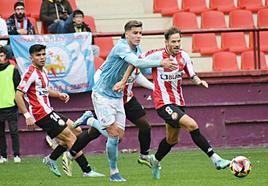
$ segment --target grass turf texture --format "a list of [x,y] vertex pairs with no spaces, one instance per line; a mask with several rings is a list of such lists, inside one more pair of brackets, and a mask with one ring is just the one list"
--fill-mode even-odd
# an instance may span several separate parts
[[86,157],[88,159],[92,167],[97,169],[98,172],[104,173],[107,177],[99,178],[93,178],[83,177],[79,167],[74,162],[73,173],[73,177],[68,177],[62,172],[61,157],[58,161],[58,165],[63,176],[59,178],[53,175],[46,166],[42,164],[42,157],[28,157],[22,158],[22,164],[17,164],[13,163],[13,159],[9,159],[9,163],[0,164],[0,186],[19,185],[27,186],[36,185],[44,185],[53,186],[57,185],[72,186],[84,185],[97,186],[123,185],[134,186],[208,186],[268,186],[268,149],[262,148],[257,149],[229,149],[223,150],[217,149],[217,152],[223,157],[227,159],[231,159],[236,156],[241,155],[248,157],[252,164],[253,168],[249,175],[244,178],[237,178],[233,176],[229,168],[219,171],[215,169],[210,159],[208,159],[204,153],[198,150],[188,151],[172,151],[161,163],[162,168],[161,173],[161,180],[152,180],[151,171],[148,167],[137,164],[137,160],[138,154],[120,154],[119,159],[119,166],[121,173],[127,180],[127,182],[121,183],[111,183],[108,176],[109,174],[107,159],[105,154],[93,154]]

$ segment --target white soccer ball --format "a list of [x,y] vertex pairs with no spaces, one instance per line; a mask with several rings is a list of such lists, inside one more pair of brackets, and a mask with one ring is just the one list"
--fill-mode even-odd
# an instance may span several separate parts
[[241,156],[236,156],[238,157],[233,158],[230,164],[230,168],[232,173],[233,173],[234,176],[241,178],[247,176],[250,172],[252,168],[252,166],[250,162],[247,157]]

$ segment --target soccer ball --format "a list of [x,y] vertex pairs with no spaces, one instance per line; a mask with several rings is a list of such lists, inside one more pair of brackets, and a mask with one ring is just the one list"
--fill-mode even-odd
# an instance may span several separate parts
[[233,173],[234,176],[241,178],[247,176],[250,172],[252,168],[250,161],[245,157],[243,156],[238,156],[233,159],[232,160],[230,164],[230,168],[232,173]]

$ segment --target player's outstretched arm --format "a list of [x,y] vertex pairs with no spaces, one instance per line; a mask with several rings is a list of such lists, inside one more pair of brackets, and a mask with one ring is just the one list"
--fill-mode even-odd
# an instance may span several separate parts
[[124,88],[130,75],[131,75],[135,68],[134,66],[130,64],[127,69],[122,79],[114,85],[113,90],[117,92],[123,91]]
[[27,127],[31,129],[34,129],[35,127],[33,119],[31,115],[28,111],[24,101],[24,92],[23,92],[19,90],[16,91],[16,95],[15,99],[18,107],[24,116],[26,120]]
[[191,78],[192,82],[196,85],[201,86],[205,88],[208,88],[208,85],[206,81],[202,80],[196,75]]
[[132,53],[130,53],[124,57],[124,60],[129,63],[136,67],[143,68],[161,67],[168,69],[174,70],[178,68],[178,67],[177,63],[168,58],[164,59],[161,60],[161,58],[153,56],[147,56],[144,58],[140,58],[134,54]]
[[52,97],[56,97],[63,101],[65,102],[63,103],[67,103],[68,102],[70,98],[68,94],[64,93],[61,93],[57,91],[50,89],[47,91],[49,92],[49,96]]

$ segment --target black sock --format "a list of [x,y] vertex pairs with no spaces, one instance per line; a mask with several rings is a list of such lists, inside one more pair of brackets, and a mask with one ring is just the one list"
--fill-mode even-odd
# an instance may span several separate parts
[[89,135],[87,130],[85,131],[84,131],[78,136],[77,137],[77,138],[74,144],[69,151],[71,152],[69,153],[73,156],[77,156],[75,155],[81,150],[92,140]]
[[147,130],[141,130],[140,128],[139,133],[139,137],[138,135],[140,146],[140,153],[143,155],[148,155],[149,153],[151,138],[151,132],[150,128]]
[[56,160],[67,150],[67,148],[61,145],[58,145],[52,152],[49,157],[51,158],[49,159]]
[[91,171],[91,169],[90,165],[89,165],[87,160],[85,156],[84,155],[83,153],[82,155],[75,159],[75,160],[78,164],[83,172],[87,173]]
[[171,145],[166,142],[166,138],[164,138],[160,143],[157,151],[155,155],[155,158],[159,161],[160,161],[169,153],[171,149],[174,145]]
[[197,146],[210,157],[212,156],[214,152],[212,148],[209,144],[205,137],[200,133],[199,129],[195,129],[197,130],[194,130],[190,132],[192,139]]

